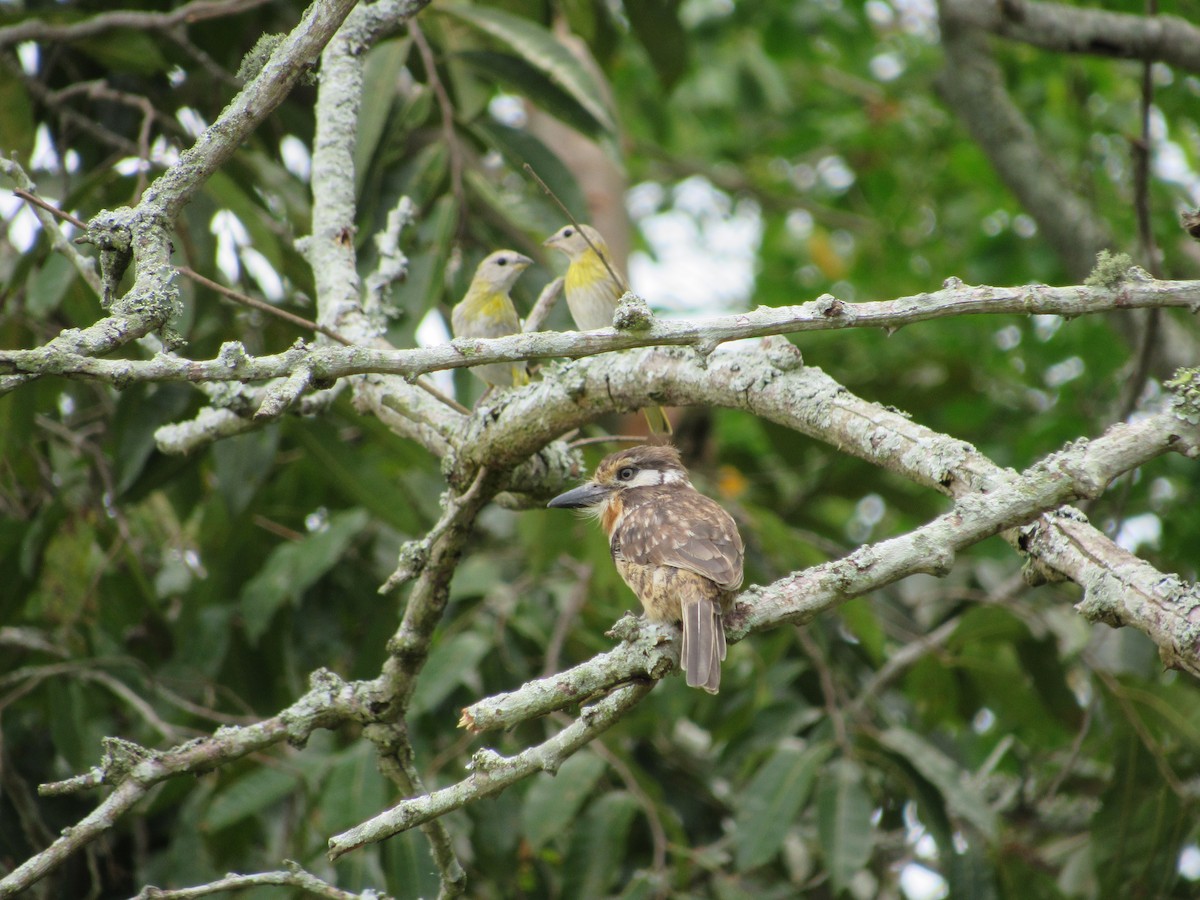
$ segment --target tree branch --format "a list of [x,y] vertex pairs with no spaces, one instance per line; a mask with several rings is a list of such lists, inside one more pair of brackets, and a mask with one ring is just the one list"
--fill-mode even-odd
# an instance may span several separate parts
[[35,17],[0,29],[0,47],[13,45],[26,41],[49,43],[70,42],[96,36],[115,29],[123,29],[169,31],[179,26],[208,19],[235,15],[266,4],[271,0],[194,0],[169,12],[161,13],[124,10],[102,13],[82,21],[61,25],[52,24]]
[[66,859],[108,830],[157,784],[177,775],[203,772],[284,741],[300,745],[317,729],[332,728],[348,720],[368,721],[372,718],[358,686],[349,685],[328,671],[321,670],[311,675],[309,692],[277,715],[253,725],[221,727],[210,737],[193,740],[166,751],[149,750],[125,741],[107,739],[103,764],[83,776],[39,787],[39,794],[54,795],[105,785],[115,785],[115,790],[99,806],[72,827],[66,829],[49,847],[31,857],[0,880],[0,898],[16,895],[62,864]]
[[[1009,288],[963,286],[952,279],[944,290],[886,301],[845,303],[829,295],[797,306],[761,307],[748,313],[688,320],[652,319],[643,329],[620,331],[610,328],[587,332],[542,332],[491,339],[458,339],[432,347],[396,350],[359,346],[340,348],[295,347],[278,354],[251,358],[238,343],[226,343],[215,360],[197,361],[162,354],[150,360],[104,360],[68,351],[48,355],[43,349],[0,351],[0,373],[79,376],[121,385],[143,382],[184,381],[263,380],[288,376],[300,365],[311,365],[322,381],[363,374],[394,375],[409,378],[439,370],[502,362],[549,358],[577,358],[626,349],[655,346],[690,346],[706,353],[725,342],[747,338],[852,328],[880,328],[892,331],[913,323],[966,315],[1056,314],[1068,317],[1127,309],[1158,307],[1200,310],[1200,281],[1154,281],[1141,274],[1114,288],[1086,286],[1056,287],[1037,285]],[[339,327],[339,333],[354,340],[353,332]]]
[[423,796],[405,800],[383,813],[329,840],[329,856],[333,860],[368,843],[376,842],[445,814],[479,798],[493,795],[538,771],[555,772],[568,757],[610,727],[650,691],[655,682],[643,682],[623,686],[591,706],[584,707],[576,720],[548,740],[507,759],[487,749],[478,751],[472,759],[470,776],[458,784]]
[[246,888],[265,885],[291,887],[328,900],[387,900],[388,896],[369,889],[359,894],[337,888],[305,870],[299,864],[285,859],[285,870],[242,875],[231,873],[222,878],[206,884],[188,888],[166,889],[149,886],[142,889],[133,900],[190,900],[219,893],[238,891]]
[[1026,0],[940,0],[940,10],[944,17],[1049,51],[1163,62],[1191,72],[1200,72],[1200,28],[1184,18],[1165,15],[1155,17]]
[[[917,573],[944,575],[952,568],[956,554],[984,539],[1031,520],[1078,498],[1098,496],[1113,478],[1169,450],[1200,440],[1200,427],[1185,423],[1170,413],[1160,413],[1138,423],[1113,427],[1104,435],[1052,454],[1019,475],[998,470],[987,488],[963,492],[950,511],[911,532],[871,545],[864,545],[843,558],[791,574],[767,586],[754,586],[743,592],[725,618],[727,638],[733,644],[749,634],[790,623],[803,624],[850,600]],[[613,631],[626,642],[563,673],[529,682],[514,692],[490,697],[464,709],[459,725],[475,731],[503,728],[570,706],[608,687],[639,678],[659,679],[678,667],[678,630],[623,619]],[[1187,640],[1177,640],[1175,665],[1200,676],[1200,626],[1188,625]],[[1169,604],[1184,618],[1200,611],[1200,592],[1177,581]],[[1111,559],[1098,558],[1091,561],[1101,571],[1111,565]],[[1079,611],[1090,617],[1086,592]]]
[[1081,279],[1091,270],[1097,253],[1111,244],[1111,234],[1091,205],[1068,185],[1053,158],[1043,149],[1034,130],[1007,93],[1002,73],[994,60],[983,33],[959,17],[960,6],[950,0],[939,0],[939,14],[946,65],[937,82],[938,93],[966,127],[1023,208],[1036,220],[1039,229],[1073,278]]
[[[316,0],[272,55],[257,78],[244,88],[176,163],[149,187],[136,208],[102,212],[90,220],[85,237],[101,248],[101,270],[106,295],[115,288],[125,264],[132,256],[135,266],[134,284],[126,296],[111,309],[113,314],[82,330],[69,329],[36,350],[26,351],[36,358],[50,360],[61,356],[99,356],[164,326],[176,312],[178,300],[170,258],[171,248],[169,229],[176,216],[215,170],[231,156],[253,130],[284,99],[353,6],[356,0]],[[0,379],[0,395],[41,373],[34,371]]]

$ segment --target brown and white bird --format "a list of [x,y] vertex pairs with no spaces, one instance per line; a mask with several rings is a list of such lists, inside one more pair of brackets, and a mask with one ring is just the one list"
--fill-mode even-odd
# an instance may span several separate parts
[[599,463],[590,481],[549,501],[549,508],[581,508],[598,518],[609,540],[611,554],[620,575],[637,596],[651,622],[681,622],[683,633],[681,659],[688,684],[716,694],[720,681],[720,664],[727,654],[722,618],[743,580],[744,545],[734,520],[723,508],[694,488],[675,448],[668,445],[643,445],[609,455]]

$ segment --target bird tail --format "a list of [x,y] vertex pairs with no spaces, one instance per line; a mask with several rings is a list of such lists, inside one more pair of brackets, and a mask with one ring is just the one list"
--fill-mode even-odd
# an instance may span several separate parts
[[712,599],[702,599],[694,602],[684,604],[682,608],[682,643],[681,662],[686,675],[686,683],[693,687],[699,687],[712,694],[717,693],[720,685],[720,665],[726,656],[726,640],[719,606]]
[[646,421],[651,435],[669,435],[673,434],[673,428],[664,408],[658,406],[650,408],[642,408],[641,412]]

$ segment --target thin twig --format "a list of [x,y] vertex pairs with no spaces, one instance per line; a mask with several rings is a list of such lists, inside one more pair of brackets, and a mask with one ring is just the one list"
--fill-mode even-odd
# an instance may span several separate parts
[[794,630],[799,643],[813,665],[817,673],[828,717],[832,726],[835,740],[846,757],[853,758],[856,754],[848,733],[837,689],[824,651],[804,626],[799,626]]
[[1095,709],[1097,704],[1094,699],[1084,707],[1082,721],[1073,740],[1066,759],[1056,775],[1046,789],[1045,796],[1047,801],[1052,800],[1073,769],[1082,749],[1084,740],[1090,731]]
[[465,223],[466,199],[463,183],[463,163],[462,152],[454,128],[454,108],[448,93],[437,72],[436,63],[432,49],[415,18],[411,18],[407,24],[420,56],[440,111],[443,134],[449,156],[451,186],[457,205],[457,215],[460,229]]
[[461,782],[419,797],[403,800],[394,807],[330,839],[328,855],[332,861],[366,844],[376,842],[460,808],[481,797],[492,796],[539,771],[555,771],[568,758],[618,721],[653,688],[655,682],[639,682],[619,687],[593,705],[585,707],[571,724],[543,743],[530,747],[513,757],[503,757],[491,750],[480,750],[472,757],[471,774]]
[[852,717],[857,717],[870,699],[874,697],[897,677],[931,651],[939,648],[947,642],[957,629],[961,620],[961,616],[955,616],[940,625],[932,631],[913,640],[888,655],[887,661],[878,670],[862,689],[856,691],[856,695],[848,707],[847,714]]
[[559,669],[561,651],[571,627],[589,597],[589,584],[593,570],[591,564],[579,563],[569,557],[565,557],[559,562],[572,571],[575,576],[575,582],[568,593],[566,602],[555,622],[550,638],[547,643],[544,655],[544,661],[541,677],[548,677]]
[[166,889],[147,885],[133,900],[191,900],[219,893],[227,893],[258,886],[280,886],[293,888],[329,900],[365,900],[369,897],[383,899],[387,896],[368,889],[360,894],[340,889],[310,873],[292,861],[285,860],[286,870],[244,874],[230,873],[211,882],[191,887]]
[[187,266],[176,266],[179,273],[237,303],[268,314],[306,329],[320,333],[345,346],[351,346],[353,342],[332,329],[239,292],[203,276]]
[[1116,678],[1099,666],[1093,666],[1092,671],[1105,686],[1121,708],[1126,719],[1153,760],[1163,779],[1174,794],[1181,799],[1188,797],[1189,792],[1168,761],[1163,750],[1131,702],[1124,687]]
[[445,394],[425,379],[417,379],[414,381],[415,385],[425,391],[436,399],[458,412],[464,415],[471,415],[471,410],[453,398]]
[[195,0],[167,12],[146,12],[123,10],[101,13],[90,18],[68,24],[58,24],[33,18],[0,29],[0,47],[31,41],[42,43],[69,42],[96,36],[115,29],[128,29],[140,31],[164,30],[209,19],[234,15],[266,4],[271,0]]
[[[1155,278],[1162,278],[1159,252],[1154,235],[1151,214],[1150,179],[1151,141],[1150,118],[1154,97],[1153,60],[1145,59],[1142,65],[1140,108],[1141,119],[1139,136],[1131,142],[1135,194],[1134,204],[1142,263]],[[1156,308],[1146,312],[1133,372],[1126,385],[1126,393],[1120,408],[1118,421],[1125,421],[1136,407],[1150,373],[1157,344],[1162,312]],[[1146,0],[1146,15],[1150,18],[1157,17],[1157,0]]]
[[633,772],[623,759],[605,745],[604,741],[599,739],[593,742],[591,749],[615,771],[628,791],[643,809],[652,839],[652,870],[661,877],[666,871],[669,840],[656,804],[646,791],[642,788]]
[[87,228],[87,224],[72,214],[63,210],[22,188],[13,189],[13,194],[49,212],[57,217],[69,222],[82,230]]
[[[375,744],[379,755],[379,766],[382,772],[398,786],[405,797],[423,795],[428,793],[414,760],[414,752],[406,730],[402,725],[389,723],[369,726],[364,734]],[[431,853],[439,870],[442,884],[439,900],[461,896],[465,891],[467,882],[464,870],[453,848],[453,842],[444,822],[439,818],[424,823],[421,827],[429,842]]]
[[523,325],[522,332],[531,333],[539,331],[551,312],[563,289],[564,279],[558,276],[544,287]]

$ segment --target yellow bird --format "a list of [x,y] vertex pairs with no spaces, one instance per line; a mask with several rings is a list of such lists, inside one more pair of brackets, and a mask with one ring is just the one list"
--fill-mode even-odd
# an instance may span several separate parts
[[[588,225],[567,225],[546,240],[543,245],[563,252],[570,262],[565,278],[564,288],[568,307],[577,327],[582,331],[611,327],[615,311],[626,288],[616,268],[606,243],[598,231]],[[607,267],[600,254],[608,261]]]
[[[451,323],[455,338],[495,338],[521,332],[521,324],[517,311],[508,293],[521,274],[533,262],[530,258],[511,250],[500,250],[489,255],[480,262],[464,297],[452,310]],[[529,383],[525,362],[487,364],[473,367],[471,371],[489,386],[519,386]]]
[[[576,326],[583,332],[612,326],[614,314],[626,289],[624,282],[615,265],[606,243],[598,231],[589,225],[566,225],[543,242],[543,246],[559,250],[568,257],[569,263],[564,282],[566,302]],[[673,429],[662,407],[642,410],[651,432],[670,434]]]

